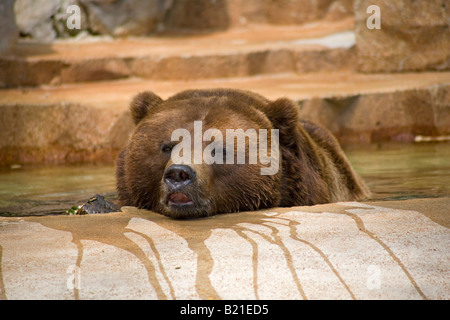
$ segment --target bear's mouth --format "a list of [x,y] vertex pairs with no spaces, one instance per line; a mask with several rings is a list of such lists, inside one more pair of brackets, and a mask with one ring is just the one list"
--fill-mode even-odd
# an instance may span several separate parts
[[171,206],[187,206],[194,205],[194,201],[191,200],[188,196],[183,193],[179,192],[174,192],[168,195],[168,204]]

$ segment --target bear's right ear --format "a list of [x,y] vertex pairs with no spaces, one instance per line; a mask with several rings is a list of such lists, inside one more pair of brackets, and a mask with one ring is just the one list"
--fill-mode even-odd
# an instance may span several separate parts
[[146,117],[150,110],[163,102],[161,98],[152,92],[150,91],[146,91],[140,93],[134,97],[131,103],[130,107],[131,115],[133,120],[136,125],[144,118]]
[[297,127],[299,120],[299,107],[292,101],[286,98],[281,98],[277,100],[272,102],[267,105],[264,111],[266,115],[273,124],[274,128],[279,129],[283,133],[289,135],[291,131]]
[[271,102],[266,106],[264,111],[266,115],[272,123],[274,129],[279,129],[279,141],[281,146],[284,146],[289,148],[296,149],[297,147],[296,141],[294,137],[297,136],[299,121],[299,109],[298,105],[291,100],[286,98],[281,98],[277,100],[272,102]]

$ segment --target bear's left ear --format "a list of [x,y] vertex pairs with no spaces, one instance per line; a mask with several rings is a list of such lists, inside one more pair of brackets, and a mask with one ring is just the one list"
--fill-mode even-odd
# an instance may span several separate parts
[[266,106],[264,111],[266,115],[272,123],[273,127],[280,130],[280,134],[287,134],[296,128],[299,122],[299,106],[292,101],[286,98],[281,98],[277,100],[270,103]]
[[131,113],[133,121],[136,125],[148,114],[150,110],[163,102],[161,98],[152,92],[150,91],[146,91],[140,93],[134,97],[131,103],[130,108]]

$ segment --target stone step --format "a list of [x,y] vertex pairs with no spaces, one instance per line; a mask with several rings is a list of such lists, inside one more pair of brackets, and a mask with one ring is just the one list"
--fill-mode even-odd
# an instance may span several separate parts
[[323,22],[299,26],[286,26],[252,25],[242,29],[235,28],[227,31],[210,34],[180,37],[162,37],[118,39],[114,40],[105,38],[94,39],[57,41],[51,44],[20,42],[17,47],[14,56],[0,57],[0,87],[38,86],[44,84],[55,84],[121,79],[131,77],[139,77],[156,80],[184,80],[250,76],[260,74],[287,72],[311,72],[341,70],[352,67],[355,61],[353,18],[332,22]]
[[134,95],[145,90],[150,90],[165,98],[185,89],[215,88],[222,87],[250,90],[272,99],[287,97],[299,102],[302,117],[320,123],[331,130],[342,143],[367,143],[385,141],[412,141],[419,136],[450,136],[450,72],[405,73],[399,74],[361,74],[349,72],[328,73],[260,75],[262,76],[186,81],[155,81],[135,78],[115,81],[45,86],[39,88],[5,89],[0,91],[0,164],[29,163],[68,163],[102,161],[112,162],[121,148],[125,145],[133,126],[128,110],[128,104]]

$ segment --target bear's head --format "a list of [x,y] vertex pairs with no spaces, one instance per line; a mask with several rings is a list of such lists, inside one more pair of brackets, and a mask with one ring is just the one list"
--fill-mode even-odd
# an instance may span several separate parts
[[139,93],[132,101],[130,111],[136,127],[127,146],[118,157],[117,164],[118,196],[121,205],[129,205],[151,210],[175,218],[189,218],[205,216],[221,213],[255,210],[279,205],[281,198],[281,187],[282,165],[280,147],[289,148],[298,119],[297,106],[289,100],[282,99],[272,102],[258,95],[246,91],[223,89],[185,91],[165,100],[150,92]]

